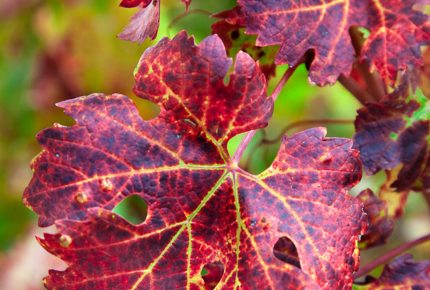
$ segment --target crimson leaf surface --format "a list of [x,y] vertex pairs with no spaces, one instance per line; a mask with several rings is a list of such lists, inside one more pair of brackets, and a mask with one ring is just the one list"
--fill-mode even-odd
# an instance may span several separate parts
[[[180,288],[197,289],[217,287],[221,289],[295,289],[303,287],[333,289],[351,287],[353,274],[358,265],[357,239],[363,233],[362,206],[359,200],[348,195],[347,190],[359,181],[362,173],[356,150],[351,149],[352,140],[340,138],[325,138],[325,130],[321,128],[312,129],[284,138],[277,157],[271,167],[259,175],[253,175],[239,168],[229,157],[226,144],[235,135],[265,126],[272,113],[273,101],[267,97],[264,76],[252,58],[244,53],[239,53],[227,86],[223,81],[231,64],[220,38],[211,35],[197,46],[183,31],[172,40],[164,39],[143,54],[136,75],[135,94],[161,105],[161,115],[149,121],[142,120],[132,101],[125,96],[96,94],[67,101],[59,104],[77,123],[71,127],[55,126],[41,132],[37,137],[44,150],[33,162],[34,176],[25,192],[24,202],[38,214],[40,226],[56,225],[59,234],[46,234],[39,240],[45,248],[68,263],[66,271],[51,271],[45,281],[47,288],[64,289],[167,289]],[[143,223],[134,226],[110,210],[129,195],[139,195],[148,203],[148,215]]]

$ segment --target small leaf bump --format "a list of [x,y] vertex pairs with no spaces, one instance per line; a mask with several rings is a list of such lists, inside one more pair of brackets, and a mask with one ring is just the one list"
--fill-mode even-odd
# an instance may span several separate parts
[[101,178],[100,185],[100,189],[104,192],[109,192],[113,190],[113,188],[114,188],[112,183],[110,179],[108,178],[103,178],[102,180]]
[[70,246],[72,242],[72,238],[68,235],[61,235],[59,238],[59,245],[64,248],[66,248]]
[[78,191],[75,196],[75,200],[80,204],[84,204],[88,202],[88,196],[85,192],[81,191]]

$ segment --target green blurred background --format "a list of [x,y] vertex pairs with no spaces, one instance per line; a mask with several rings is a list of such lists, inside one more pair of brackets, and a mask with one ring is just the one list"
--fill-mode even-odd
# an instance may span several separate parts
[[[21,196],[32,175],[29,164],[41,149],[35,138],[37,132],[57,122],[69,126],[74,122],[64,115],[54,104],[59,101],[95,92],[122,93],[134,99],[145,119],[156,116],[158,110],[156,106],[134,96],[131,90],[133,86],[133,71],[144,49],[157,41],[147,41],[141,45],[119,40],[116,36],[122,29],[136,10],[118,8],[119,1],[93,0],[2,0],[0,6],[0,229],[0,289],[42,289],[42,278],[49,268],[64,269],[64,264],[44,252],[34,239],[35,235],[41,235],[35,214],[22,205]],[[276,104],[274,116],[265,134],[271,138],[276,137],[287,125],[297,121],[312,119],[332,119],[353,120],[360,105],[345,89],[338,85],[322,88],[309,85],[305,68],[300,66],[284,89]],[[161,6],[161,23],[157,40],[166,36],[172,37],[180,30],[185,29],[199,41],[211,33],[210,26],[215,20],[204,13],[191,13],[185,17],[178,18],[185,10],[180,0],[163,0]],[[406,215],[398,224],[390,245],[378,248],[363,256],[368,261],[405,240],[410,240],[430,232],[430,217],[428,209],[419,194],[412,194],[409,200]],[[242,160],[242,166],[254,173],[260,172],[269,166],[276,154],[279,144],[254,148],[263,133],[259,132]],[[234,0],[214,1],[193,0],[190,10],[199,9],[213,13],[234,7]],[[353,137],[353,127],[350,123],[341,125],[327,125],[329,136]],[[384,180],[384,173],[374,177],[366,178],[353,190],[354,194],[367,187],[377,188]],[[421,259],[430,257],[430,245],[423,245],[413,250],[415,257]],[[279,66],[276,78],[270,81],[269,93],[287,67]],[[240,135],[229,143],[229,150],[234,151],[241,137]],[[293,128],[290,133],[309,126]]]

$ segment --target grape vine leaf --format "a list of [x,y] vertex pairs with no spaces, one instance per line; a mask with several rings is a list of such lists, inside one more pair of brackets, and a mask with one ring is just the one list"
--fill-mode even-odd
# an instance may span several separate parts
[[403,215],[409,193],[409,190],[397,191],[390,185],[397,180],[397,176],[401,168],[400,165],[393,170],[386,172],[387,178],[381,186],[376,196],[371,189],[367,189],[361,192],[358,197],[363,203],[364,207],[364,211],[367,215],[368,221],[368,226],[366,231],[360,241],[360,248],[365,249],[384,244],[391,235],[394,229],[395,221]]
[[277,64],[286,63],[293,66],[297,65],[308,50],[314,50],[315,56],[310,69],[310,80],[319,85],[335,82],[340,74],[349,74],[355,57],[354,51],[349,33],[349,29],[353,26],[360,26],[369,29],[370,33],[361,50],[360,58],[368,61],[381,74],[382,78],[392,83],[395,79],[398,70],[406,69],[410,65],[422,65],[420,47],[430,43],[430,25],[427,14],[412,9],[417,0],[345,0],[311,1],[237,0],[243,14],[247,33],[257,35],[257,46],[268,46],[276,44],[281,46],[275,60]]
[[222,40],[226,48],[228,55],[232,57],[236,56],[239,51],[243,51],[250,55],[255,60],[259,61],[260,68],[266,77],[267,81],[271,77],[275,76],[276,68],[274,61],[278,48],[277,46],[261,47],[255,45],[256,37],[251,35],[246,35],[243,17],[240,13],[240,9],[236,8],[235,9],[224,11],[212,16],[219,19],[219,20],[212,25],[212,33],[218,35]]
[[[324,128],[315,128],[284,138],[277,157],[270,168],[256,176],[241,169],[229,158],[226,142],[237,134],[266,126],[273,108],[273,100],[267,97],[264,76],[250,56],[244,53],[238,55],[228,85],[224,84],[224,78],[231,64],[221,40],[214,34],[197,45],[182,31],[173,40],[165,39],[143,53],[136,75],[135,94],[161,105],[159,117],[146,121],[142,120],[131,100],[125,96],[96,94],[66,101],[59,104],[77,123],[71,127],[55,126],[41,132],[37,137],[44,150],[32,163],[34,175],[24,194],[24,202],[38,214],[40,226],[56,225],[58,234],[46,234],[38,240],[47,250],[68,263],[69,267],[66,271],[51,271],[45,282],[48,288],[63,289],[142,289],[207,288],[231,289],[235,287],[250,288],[296,289],[302,287],[334,289],[352,287],[353,272],[359,267],[357,242],[365,227],[361,202],[346,192],[361,179],[361,166],[350,139],[326,138]],[[148,203],[147,219],[139,225],[133,225],[110,211],[129,195],[138,195]],[[274,247],[279,240],[294,243],[300,264],[286,262],[273,253],[286,254],[285,247]]]
[[128,25],[124,29],[118,36],[121,39],[140,43],[148,38],[153,39],[156,37],[158,30],[160,18],[160,0],[142,0],[138,1],[134,0],[123,0],[120,5],[123,7],[131,8],[140,6],[138,12],[133,15]]
[[[139,7],[139,11],[133,15],[129,23],[125,28],[118,36],[121,39],[141,43],[148,38],[153,39],[157,36],[159,26],[160,16],[160,0],[122,0],[120,4],[121,7],[130,8]],[[191,0],[181,0],[186,6],[186,10],[190,6]]]
[[372,190],[367,189],[359,193],[358,198],[364,203],[364,211],[367,215],[368,221],[368,227],[366,233],[362,237],[360,241],[360,246],[362,249],[369,248],[380,245],[385,243],[386,241],[391,235],[394,229],[394,220],[388,216],[388,211],[386,202],[380,199],[374,194]]
[[379,278],[368,277],[367,284],[358,286],[355,290],[369,290],[412,289],[428,289],[430,286],[430,260],[415,262],[410,254],[405,254],[405,255],[398,257],[384,267],[384,270]]
[[417,189],[430,188],[430,149],[429,145],[430,137],[430,101],[418,90],[415,95],[405,98],[394,93],[378,103],[368,103],[365,108],[358,110],[358,115],[355,121],[356,134],[354,136],[354,147],[360,150],[360,157],[368,174],[373,174],[381,170],[392,170],[401,163],[403,166],[392,186],[401,191],[409,189]]

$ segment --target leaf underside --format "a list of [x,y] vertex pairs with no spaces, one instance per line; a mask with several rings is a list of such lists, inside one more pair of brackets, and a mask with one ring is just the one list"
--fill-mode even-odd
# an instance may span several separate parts
[[[68,263],[69,267],[66,271],[51,270],[45,282],[49,289],[211,289],[286,289],[311,288],[346,289],[351,287],[353,274],[358,265],[357,239],[363,233],[362,208],[360,201],[348,195],[347,190],[357,183],[361,176],[361,167],[351,141],[343,138],[325,138],[325,130],[321,128],[311,129],[283,139],[278,155],[271,167],[259,175],[253,175],[240,169],[231,160],[226,149],[229,139],[238,134],[266,126],[273,108],[273,101],[267,97],[264,77],[256,63],[245,53],[238,54],[228,85],[223,82],[231,63],[218,36],[209,36],[197,46],[183,31],[172,40],[164,39],[143,54],[136,75],[135,94],[161,105],[161,115],[149,121],[142,120],[131,100],[125,96],[96,94],[59,103],[65,112],[77,121],[71,128],[58,125],[41,132],[37,137],[44,150],[31,164],[35,174],[24,194],[24,202],[38,214],[40,226],[56,225],[59,234],[46,234],[39,241],[47,250]],[[110,210],[129,195],[138,195],[148,203],[147,219],[139,225],[132,225]]]
[[[139,7],[138,12],[133,15],[128,25],[124,29],[118,36],[121,39],[141,43],[148,38],[152,39],[152,40],[156,38],[159,26],[160,18],[160,4],[161,0],[122,0],[120,4],[121,7],[130,8]],[[185,5],[187,10],[191,2],[191,0],[181,0]]]
[[128,25],[124,29],[118,36],[120,39],[125,40],[141,43],[148,38],[155,39],[158,31],[160,18],[160,0],[140,0],[136,1],[132,0],[131,1],[123,0],[120,5],[128,8],[135,7],[139,7],[139,10],[132,17]]

